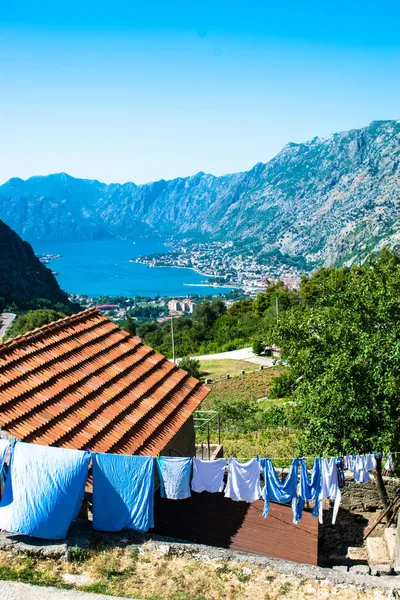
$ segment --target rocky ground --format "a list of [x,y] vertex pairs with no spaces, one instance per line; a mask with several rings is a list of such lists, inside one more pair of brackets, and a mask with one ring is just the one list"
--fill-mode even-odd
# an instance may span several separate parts
[[[77,529],[67,544],[44,544],[28,545],[29,540],[18,536],[0,534],[0,580],[44,586],[51,586],[61,590],[72,590],[145,600],[272,600],[280,598],[297,599],[317,598],[322,599],[332,598],[359,600],[400,597],[400,582],[397,577],[376,577],[357,575],[338,570],[307,566],[238,552],[157,538],[150,540],[148,536],[139,536],[129,532],[122,534],[100,534]],[[9,598],[25,598],[17,595]]]

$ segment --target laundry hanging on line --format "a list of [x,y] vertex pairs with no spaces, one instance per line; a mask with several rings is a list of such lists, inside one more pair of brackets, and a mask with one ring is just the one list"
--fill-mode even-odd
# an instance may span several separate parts
[[319,498],[321,489],[321,459],[317,457],[314,461],[311,478],[309,478],[306,461],[303,457],[300,461],[300,486],[297,509],[298,517],[299,521],[302,517],[302,514],[305,502],[315,502],[312,514],[313,516],[318,517],[319,513],[319,506],[320,502]]
[[146,532],[154,526],[154,461],[152,457],[122,455],[92,453],[93,467],[93,529],[101,531],[119,531],[123,529],[130,529],[142,532]]
[[[9,474],[0,505],[0,529],[50,539],[61,539],[65,537],[70,523],[78,515],[82,502],[90,459],[93,458],[93,525],[96,530],[117,531],[125,528],[146,531],[153,526],[154,458],[148,457],[101,454],[41,446],[19,442],[12,446]],[[314,502],[312,514],[322,520],[322,504],[327,498],[334,503],[332,522],[335,523],[341,499],[341,488],[344,483],[344,467],[352,469],[356,482],[365,483],[369,480],[369,472],[377,466],[373,454],[326,459],[315,459],[310,479],[305,459],[294,459],[284,483],[280,481],[271,459],[252,459],[243,463],[235,459],[210,461],[181,457],[158,457],[156,461],[160,482],[161,497],[176,499],[188,498],[193,491],[222,492],[226,465],[228,469],[225,497],[238,501],[252,502],[264,497],[264,515],[268,514],[270,501],[292,505],[294,523],[301,520],[304,502]],[[9,444],[8,440],[0,440],[0,464],[7,454]],[[265,486],[261,494],[260,467],[264,470]],[[300,465],[300,483],[298,484],[298,469]]]
[[10,467],[0,505],[0,529],[16,533],[47,539],[64,539],[71,522],[78,514],[82,504],[91,456],[89,452],[42,446],[18,442],[13,446],[10,462]]
[[162,497],[173,499],[185,499],[191,496],[190,477],[191,477],[192,459],[183,457],[165,457],[161,456],[156,458],[158,472],[160,481],[160,492]]
[[334,501],[334,504],[332,518],[332,524],[335,524],[341,500],[342,495],[338,480],[336,459],[332,457],[328,463],[327,457],[321,460],[321,488],[319,498],[319,522],[323,524],[323,501],[327,499]]
[[214,460],[205,460],[194,458],[193,461],[193,474],[191,486],[193,491],[200,493],[204,491],[211,493],[223,492],[224,487],[224,476],[226,463],[225,459],[222,458]]
[[0,472],[2,471],[10,444],[9,440],[4,439],[0,439]]
[[259,461],[255,458],[245,463],[241,463],[235,459],[231,458],[228,463],[228,476],[225,491],[225,497],[230,498],[236,501],[243,501],[251,503],[257,500],[261,497],[260,477],[260,466]]
[[267,517],[270,511],[270,501],[283,504],[291,504],[293,513],[293,523],[298,525],[297,502],[297,496],[298,464],[298,459],[293,460],[288,474],[284,482],[280,482],[278,475],[272,463],[271,459],[260,459],[260,463],[263,469],[265,485],[262,492],[264,500],[264,507],[263,516]]

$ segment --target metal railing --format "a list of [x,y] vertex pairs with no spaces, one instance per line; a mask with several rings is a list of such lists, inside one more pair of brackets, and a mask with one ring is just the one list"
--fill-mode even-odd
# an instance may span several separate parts
[[193,413],[194,430],[206,431],[207,438],[208,456],[209,460],[211,456],[210,437],[210,425],[216,425],[218,433],[218,445],[221,445],[221,426],[220,415],[218,411],[208,410],[198,410]]

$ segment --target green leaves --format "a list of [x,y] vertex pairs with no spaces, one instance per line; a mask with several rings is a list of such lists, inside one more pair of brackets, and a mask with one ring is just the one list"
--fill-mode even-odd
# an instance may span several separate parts
[[303,450],[312,453],[361,452],[375,450],[397,450],[400,445],[399,431],[400,423],[400,258],[386,249],[362,267],[321,269],[311,276],[302,278],[300,293],[301,302],[283,313],[270,331],[270,337],[281,346],[283,355],[288,359],[294,378],[301,377],[294,393],[296,404],[296,418],[301,424]]

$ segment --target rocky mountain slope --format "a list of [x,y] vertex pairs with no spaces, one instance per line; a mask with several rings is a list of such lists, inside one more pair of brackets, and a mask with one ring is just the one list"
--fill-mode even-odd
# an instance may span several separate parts
[[5,307],[13,305],[16,310],[20,309],[45,307],[54,308],[68,313],[75,312],[78,307],[69,302],[66,293],[61,290],[53,274],[38,260],[29,244],[21,239],[13,230],[0,220],[0,312]]
[[132,183],[107,185],[98,181],[81,180],[62,174],[31,178],[27,180],[12,179],[0,187],[0,217],[31,241],[42,239],[73,240],[134,235],[193,236],[234,241],[241,247],[251,247],[266,258],[274,256],[284,261],[290,257],[310,265],[336,264],[361,258],[384,244],[395,246],[400,242],[400,221],[398,217],[400,194],[400,121],[377,121],[362,129],[345,132],[299,144],[290,143],[267,164],[260,163],[247,172],[217,177],[202,173],[190,177],[152,183],[138,186]]

